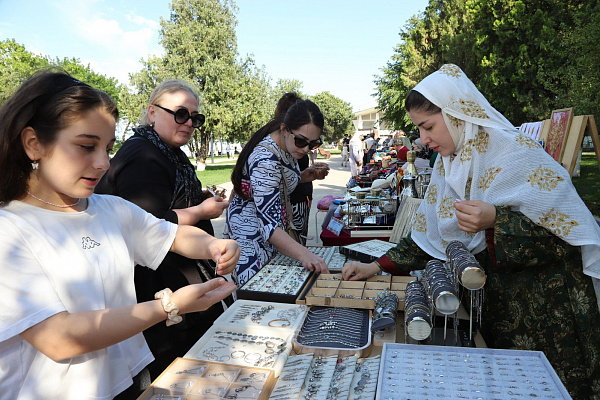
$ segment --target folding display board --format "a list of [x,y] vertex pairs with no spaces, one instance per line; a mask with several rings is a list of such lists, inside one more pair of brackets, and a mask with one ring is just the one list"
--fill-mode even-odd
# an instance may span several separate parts
[[[583,115],[581,116],[574,116],[571,123],[569,131],[567,134],[564,149],[560,163],[569,171],[571,177],[575,169],[578,156],[582,146],[583,138],[587,133],[592,139],[593,147],[600,167],[600,140],[595,119],[593,115]],[[540,136],[540,140],[546,143],[550,130],[550,119],[545,119],[543,123]]]
[[600,165],[600,140],[598,135],[597,126],[593,115],[574,116],[573,118],[570,129],[565,139],[565,144],[562,158],[560,163],[569,171],[570,176],[572,176],[575,169],[578,156],[582,146],[583,138],[586,132],[591,136],[594,149],[598,162],[599,167]]

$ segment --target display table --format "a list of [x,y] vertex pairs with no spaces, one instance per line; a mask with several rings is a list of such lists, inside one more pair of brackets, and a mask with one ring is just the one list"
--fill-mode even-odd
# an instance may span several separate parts
[[[322,400],[333,399],[361,400],[415,398],[429,398],[431,392],[442,398],[483,398],[506,398],[510,395],[562,399],[570,398],[559,378],[541,352],[487,349],[486,343],[476,329],[477,319],[469,319],[469,314],[461,304],[454,313],[442,315],[436,307],[427,318],[418,317],[429,313],[425,304],[414,301],[415,278],[377,275],[364,281],[345,281],[331,273],[310,277],[294,304],[276,302],[239,299],[222,314],[182,359],[176,359],[138,400],[211,399],[219,400],[232,399]],[[386,329],[369,334],[371,325],[384,320],[383,316],[391,321]],[[273,268],[273,279],[286,286],[286,277]],[[343,264],[344,253],[336,253],[329,263]],[[381,299],[386,296],[396,296],[397,304],[390,305]],[[338,237],[325,230],[333,238],[358,241],[371,238]],[[266,290],[260,300],[275,296]],[[285,260],[279,260],[280,264],[290,267]],[[405,304],[408,318],[404,318]],[[426,318],[429,325],[423,329]],[[541,397],[547,391],[550,397]],[[427,329],[427,335],[419,334]]]

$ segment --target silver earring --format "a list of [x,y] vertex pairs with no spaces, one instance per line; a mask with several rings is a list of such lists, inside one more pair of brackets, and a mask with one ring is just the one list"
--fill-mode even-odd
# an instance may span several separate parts
[[154,128],[155,124],[154,122],[151,122],[150,125],[151,128]]
[[39,166],[39,161],[37,160],[33,160],[31,164],[33,170],[37,170]]

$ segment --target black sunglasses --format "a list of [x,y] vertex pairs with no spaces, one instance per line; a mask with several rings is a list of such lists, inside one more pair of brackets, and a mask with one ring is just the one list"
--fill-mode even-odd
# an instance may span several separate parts
[[303,148],[307,146],[308,146],[310,151],[322,145],[322,142],[320,138],[316,140],[310,142],[304,138],[296,136],[297,135],[293,133],[289,127],[285,127],[293,137],[295,146],[299,148]]
[[177,111],[173,111],[157,104],[154,105],[171,114],[174,115],[174,119],[176,123],[181,124],[185,124],[190,118],[192,121],[192,126],[195,128],[199,128],[204,124],[205,120],[205,116],[199,113],[191,115],[187,109],[183,108],[178,109]]

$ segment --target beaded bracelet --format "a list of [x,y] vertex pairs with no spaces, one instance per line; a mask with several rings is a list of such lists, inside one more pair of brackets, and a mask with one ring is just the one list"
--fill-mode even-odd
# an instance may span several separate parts
[[160,299],[164,310],[167,314],[166,326],[169,326],[180,323],[183,319],[182,317],[178,315],[179,309],[175,304],[171,302],[171,297],[173,293],[170,288],[165,288],[155,294],[155,299]]

